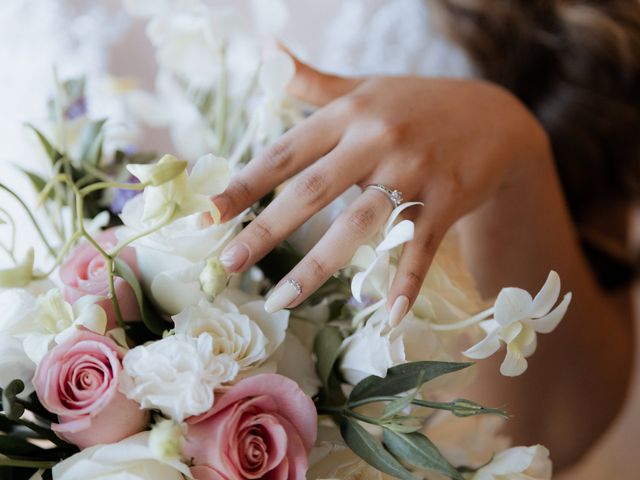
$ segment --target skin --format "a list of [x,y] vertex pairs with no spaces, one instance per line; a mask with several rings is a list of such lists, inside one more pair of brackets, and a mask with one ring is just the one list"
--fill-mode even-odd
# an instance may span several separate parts
[[[350,79],[324,75],[297,61],[296,77],[290,86],[290,93],[321,108],[250,162],[215,201],[226,221],[290,178],[277,198],[225,249],[231,259],[228,271],[243,272],[285,239],[306,220],[352,185],[383,184],[403,192],[405,201],[422,201],[425,206],[409,208],[407,216],[415,222],[415,238],[405,246],[386,306],[391,309],[398,296],[406,296],[412,305],[442,237],[452,227],[460,229],[465,258],[485,296],[495,296],[501,287],[514,285],[536,293],[552,268],[561,275],[564,291],[574,291],[574,301],[560,327],[551,335],[539,337],[539,349],[525,374],[513,380],[500,377],[498,370],[504,351],[480,364],[476,391],[464,392],[472,398],[493,405],[505,405],[516,418],[507,427],[516,444],[542,443],[551,449],[556,467],[572,464],[592,445],[614,417],[623,399],[631,361],[631,337],[628,316],[616,309],[614,302],[600,290],[581,251],[559,181],[547,135],[536,119],[517,98],[498,86],[481,81],[409,77]],[[380,192],[367,190],[339,218],[313,249],[282,281],[293,278],[302,285],[302,293],[287,308],[300,304],[351,258],[356,248],[382,227],[392,208],[389,200]]]

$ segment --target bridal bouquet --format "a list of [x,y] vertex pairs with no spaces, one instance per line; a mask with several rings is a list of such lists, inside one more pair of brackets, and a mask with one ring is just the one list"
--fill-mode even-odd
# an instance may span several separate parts
[[[178,156],[143,152],[127,136],[115,135],[122,120],[92,118],[82,78],[57,82],[46,121],[28,127],[49,164],[47,176],[25,171],[39,195],[33,206],[0,178],[3,196],[0,225],[7,239],[0,247],[11,266],[0,271],[0,385],[3,394],[0,421],[0,474],[1,478],[106,479],[267,479],[448,478],[458,480],[549,479],[552,472],[547,450],[543,446],[513,447],[498,431],[507,414],[455,395],[474,376],[470,359],[488,358],[506,344],[502,375],[523,374],[536,347],[537,333],[550,333],[562,319],[570,301],[569,293],[557,304],[561,281],[553,271],[536,297],[518,288],[502,289],[491,309],[482,304],[460,260],[454,236],[447,238],[438,253],[414,307],[399,325],[390,325],[385,305],[401,247],[413,237],[413,223],[401,217],[410,202],[395,208],[382,232],[358,250],[351,263],[298,308],[271,313],[264,308],[269,293],[335,215],[336,204],[329,206],[246,274],[228,276],[220,255],[225,245],[269,203],[271,196],[224,224],[211,198],[224,191],[233,172],[306,114],[285,92],[295,67],[284,52],[264,53],[238,22],[235,10],[210,9],[194,2],[171,8],[169,2],[126,1],[133,13],[148,17],[148,34],[156,50],[160,70],[155,94],[124,88],[120,98],[131,121],[170,130]],[[277,1],[255,2],[257,28],[273,34],[288,13]],[[15,234],[26,221],[33,224],[39,244],[28,250]],[[349,203],[348,194],[337,203]]]

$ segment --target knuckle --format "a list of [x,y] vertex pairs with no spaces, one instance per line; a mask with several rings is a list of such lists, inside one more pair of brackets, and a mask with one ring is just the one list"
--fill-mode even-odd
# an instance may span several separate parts
[[366,237],[370,233],[376,219],[376,210],[373,208],[368,206],[366,207],[360,208],[348,214],[347,219],[347,224],[350,228],[359,237]]
[[222,196],[226,195],[229,200],[233,203],[243,203],[251,198],[251,189],[248,183],[244,180],[240,178],[236,178],[229,186],[226,191]]
[[253,220],[247,230],[250,228],[253,236],[257,239],[262,242],[268,242],[272,239],[273,235],[272,228],[265,222],[259,218],[255,218],[257,219]]
[[312,256],[307,259],[307,263],[309,271],[309,273],[313,278],[320,279],[328,278],[331,275],[326,264],[324,261],[314,256]]
[[436,250],[439,244],[440,237],[435,230],[431,229],[431,230],[425,233],[421,240],[421,246],[422,250],[426,252],[427,254],[432,255]]
[[263,161],[270,170],[283,170],[290,164],[293,156],[292,149],[289,143],[280,140],[269,147],[263,152],[262,157]]
[[422,287],[423,280],[423,276],[418,272],[414,270],[410,270],[405,273],[405,283],[407,288],[411,291],[419,291]]
[[352,94],[343,97],[339,99],[336,103],[341,115],[352,116],[357,115],[361,113],[367,108],[368,102],[365,96],[361,94]]
[[406,126],[403,122],[385,118],[381,118],[375,122],[372,128],[372,132],[376,140],[383,145],[393,146],[401,143],[404,136],[405,136]]
[[326,197],[329,188],[326,176],[320,173],[313,173],[303,174],[296,183],[294,188],[295,194],[308,204],[313,205],[323,201]]

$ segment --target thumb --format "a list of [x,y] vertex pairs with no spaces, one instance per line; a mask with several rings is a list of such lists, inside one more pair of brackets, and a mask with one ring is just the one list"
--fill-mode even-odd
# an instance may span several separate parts
[[347,94],[357,87],[364,80],[360,79],[343,77],[323,73],[302,62],[283,45],[279,43],[278,48],[290,55],[295,64],[296,70],[295,75],[288,85],[288,93],[293,96],[303,101],[316,106],[323,106],[338,98]]

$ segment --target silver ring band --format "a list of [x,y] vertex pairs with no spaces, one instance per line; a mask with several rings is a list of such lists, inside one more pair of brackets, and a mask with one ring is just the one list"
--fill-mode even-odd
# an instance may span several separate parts
[[401,205],[403,201],[403,196],[401,192],[397,190],[393,190],[389,188],[382,184],[371,184],[366,186],[365,191],[370,189],[379,191],[385,194],[389,200],[392,204],[394,209]]

